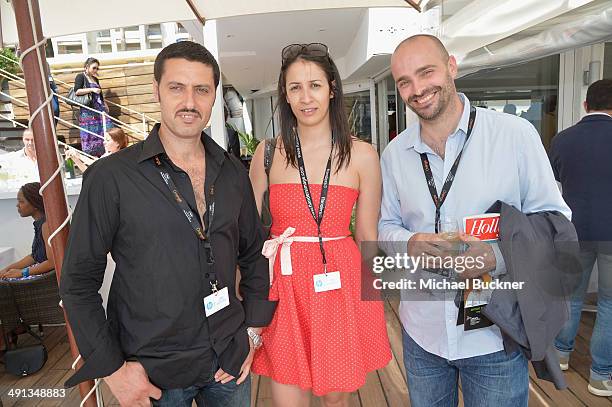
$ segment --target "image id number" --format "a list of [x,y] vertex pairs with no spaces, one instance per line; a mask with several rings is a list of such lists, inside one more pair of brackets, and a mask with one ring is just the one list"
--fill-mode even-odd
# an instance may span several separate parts
[[9,397],[16,398],[64,398],[66,395],[66,389],[61,388],[47,389],[20,388],[11,388],[7,393]]

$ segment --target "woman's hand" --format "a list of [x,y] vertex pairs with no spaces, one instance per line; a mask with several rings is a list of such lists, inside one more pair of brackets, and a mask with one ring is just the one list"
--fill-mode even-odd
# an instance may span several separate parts
[[100,88],[89,88],[91,93],[93,93],[100,94],[101,90]]
[[16,269],[10,269],[8,270],[3,272],[3,274],[0,274],[0,279],[17,278],[23,277],[22,270]]

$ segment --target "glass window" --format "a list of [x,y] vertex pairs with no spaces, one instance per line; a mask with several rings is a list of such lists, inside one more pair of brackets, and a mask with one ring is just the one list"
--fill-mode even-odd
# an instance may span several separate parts
[[345,103],[349,120],[350,131],[355,136],[369,143],[372,141],[371,126],[370,93],[368,89],[367,91],[352,93],[344,96]]
[[[388,76],[385,80],[387,88],[387,107],[388,129],[388,141],[392,141],[396,137],[398,133],[398,107],[396,95],[396,89],[394,80],[392,76]],[[399,115],[403,114],[400,111]]]
[[137,43],[126,43],[126,47],[125,50],[128,51],[132,51],[139,50],[141,49],[141,45],[138,41]]
[[395,82],[392,76],[387,76],[385,80],[387,88],[387,107],[388,129],[388,141],[392,140],[406,128],[406,106],[404,102],[397,91]]
[[386,148],[387,144],[406,128],[406,108],[405,104],[397,92],[396,86],[392,76],[389,75],[376,84],[376,94],[377,106],[379,110],[377,120],[378,148],[380,152]]
[[149,41],[149,48],[151,49],[155,49],[162,48],[162,41],[160,40],[151,40],[153,41]]
[[112,48],[111,44],[98,44],[99,52],[102,53],[108,53],[112,52]]
[[152,24],[154,25],[150,25],[147,27],[148,33],[148,35],[161,35],[161,25],[159,24]]
[[457,90],[466,94],[473,105],[479,106],[516,115],[524,118],[534,125],[540,135],[545,148],[549,147],[551,139],[557,133],[557,106],[559,83],[559,55],[554,55],[533,61],[509,67],[489,69],[480,71],[463,77],[456,80]]
[[80,54],[83,52],[82,49],[82,45],[80,44],[59,44],[58,47],[58,53],[61,54]]
[[605,43],[604,54],[604,59],[603,78],[606,79],[612,79],[612,42],[607,42],[609,43]]

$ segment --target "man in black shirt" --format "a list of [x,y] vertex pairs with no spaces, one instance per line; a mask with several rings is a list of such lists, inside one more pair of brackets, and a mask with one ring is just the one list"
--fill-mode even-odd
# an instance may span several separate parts
[[[260,222],[248,176],[242,164],[202,132],[210,117],[220,74],[215,58],[202,46],[191,42],[179,42],[164,48],[157,57],[154,69],[154,93],[161,107],[161,124],[155,127],[146,140],[94,163],[85,174],[82,189],[74,215],[62,272],[61,294],[84,364],[66,384],[70,386],[95,377],[103,377],[122,406],[149,406],[151,397],[160,406],[190,405],[193,399],[208,406],[248,406],[251,402],[249,373],[255,347],[261,344],[258,327],[266,326],[272,318],[275,303],[268,301],[269,281],[267,261],[260,255],[265,236]],[[116,264],[105,317],[99,292],[109,251]],[[236,295],[236,265],[242,273],[239,288],[241,300]]]

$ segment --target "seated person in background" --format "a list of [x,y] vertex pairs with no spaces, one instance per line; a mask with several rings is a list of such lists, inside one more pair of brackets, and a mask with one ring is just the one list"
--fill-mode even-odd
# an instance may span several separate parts
[[26,256],[20,260],[8,266],[0,271],[0,279],[28,277],[28,276],[46,273],[54,269],[53,255],[51,249],[47,250],[46,243],[50,234],[46,220],[43,199],[39,192],[41,186],[39,182],[24,184],[17,193],[17,209],[21,217],[26,217],[31,216],[34,220],[34,237],[32,245],[32,253]]
[[9,171],[14,177],[22,182],[31,182],[39,180],[39,175],[37,163],[37,159],[34,140],[34,134],[32,129],[28,128],[23,131],[22,138],[24,146],[22,149],[9,153],[5,154],[0,157],[0,164],[2,168]]
[[[105,154],[101,156],[104,157],[114,153],[128,146],[128,137],[121,128],[112,128],[107,131],[104,136],[104,142]],[[76,149],[71,148],[66,151],[66,158],[71,158],[80,170],[84,172],[91,164],[97,160],[97,158],[90,158],[83,155]]]

